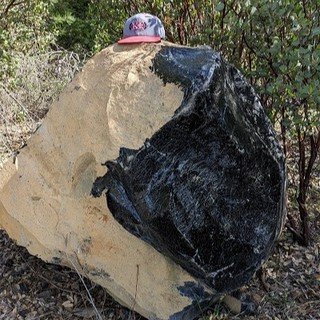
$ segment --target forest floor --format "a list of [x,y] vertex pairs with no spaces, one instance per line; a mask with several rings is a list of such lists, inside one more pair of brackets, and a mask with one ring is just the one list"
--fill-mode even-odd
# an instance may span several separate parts
[[[88,319],[113,320],[143,320],[144,318],[121,306],[110,297],[105,289],[84,278],[83,280],[93,299],[94,305],[90,302],[88,293],[77,273],[68,268],[46,263],[36,257],[29,254],[25,248],[17,246],[4,231],[0,229],[0,319],[35,320],[41,319],[48,320]],[[229,319],[268,319],[272,320],[283,319],[320,319],[320,220],[313,224],[313,242],[307,249],[292,242],[290,233],[284,231],[271,256],[264,266],[265,284],[255,277],[247,287],[241,289],[242,294],[246,294],[256,306],[254,313],[250,315],[244,313],[236,315],[229,311],[221,301],[204,313],[200,320]]]

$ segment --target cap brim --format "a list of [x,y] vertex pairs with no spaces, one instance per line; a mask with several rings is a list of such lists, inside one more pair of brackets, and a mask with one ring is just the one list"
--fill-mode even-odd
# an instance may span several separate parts
[[161,37],[157,36],[131,36],[119,40],[118,43],[119,44],[126,44],[143,43],[152,43],[161,42]]

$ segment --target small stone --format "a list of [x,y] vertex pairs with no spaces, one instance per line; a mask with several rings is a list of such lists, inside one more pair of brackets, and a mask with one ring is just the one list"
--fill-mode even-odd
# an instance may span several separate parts
[[52,295],[51,291],[50,290],[47,290],[43,291],[38,294],[38,298],[41,298],[45,300],[50,300]]
[[228,295],[224,297],[223,301],[227,306],[233,313],[238,314],[241,312],[241,301],[238,299],[229,295]]

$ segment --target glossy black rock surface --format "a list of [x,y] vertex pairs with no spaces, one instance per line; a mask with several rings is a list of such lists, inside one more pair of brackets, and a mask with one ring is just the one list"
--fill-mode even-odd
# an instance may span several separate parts
[[105,162],[109,170],[105,176],[97,179],[92,190],[93,195],[98,196],[106,189],[108,207],[115,218],[130,232],[145,241],[180,265],[191,274],[219,293],[231,291],[247,283],[266,257],[279,234],[284,215],[285,172],[283,156],[273,130],[253,89],[243,78],[239,71],[224,61],[219,55],[208,48],[186,48],[164,47],[153,60],[153,70],[165,83],[173,82],[181,86],[185,93],[183,102],[177,109],[171,120],[144,143],[139,150],[121,149],[117,160]]

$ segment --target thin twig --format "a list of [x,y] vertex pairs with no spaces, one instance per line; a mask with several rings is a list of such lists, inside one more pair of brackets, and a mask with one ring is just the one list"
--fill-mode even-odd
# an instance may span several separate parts
[[47,278],[41,274],[42,273],[36,271],[24,257],[18,252],[17,252],[18,254],[21,258],[27,265],[33,273],[51,285],[55,288],[61,291],[66,292],[72,294],[77,294],[79,293],[71,290],[65,289],[57,285]]
[[[95,304],[89,289],[88,288],[83,279],[83,277],[77,267],[72,260],[72,258],[71,260],[67,254],[68,261],[70,262],[77,273],[82,283],[85,288],[89,298],[89,300],[91,304],[94,309],[99,320],[103,320],[103,319],[95,305]],[[77,257],[78,264],[79,264],[81,268],[81,266]],[[76,252],[75,255],[77,258]]]
[[[21,108],[26,116],[30,119],[32,119],[30,115],[29,114],[28,110],[15,98],[3,84],[1,84],[1,85],[3,89],[10,98],[15,101],[17,105]],[[27,127],[28,126],[30,130],[31,128],[27,123]]]

